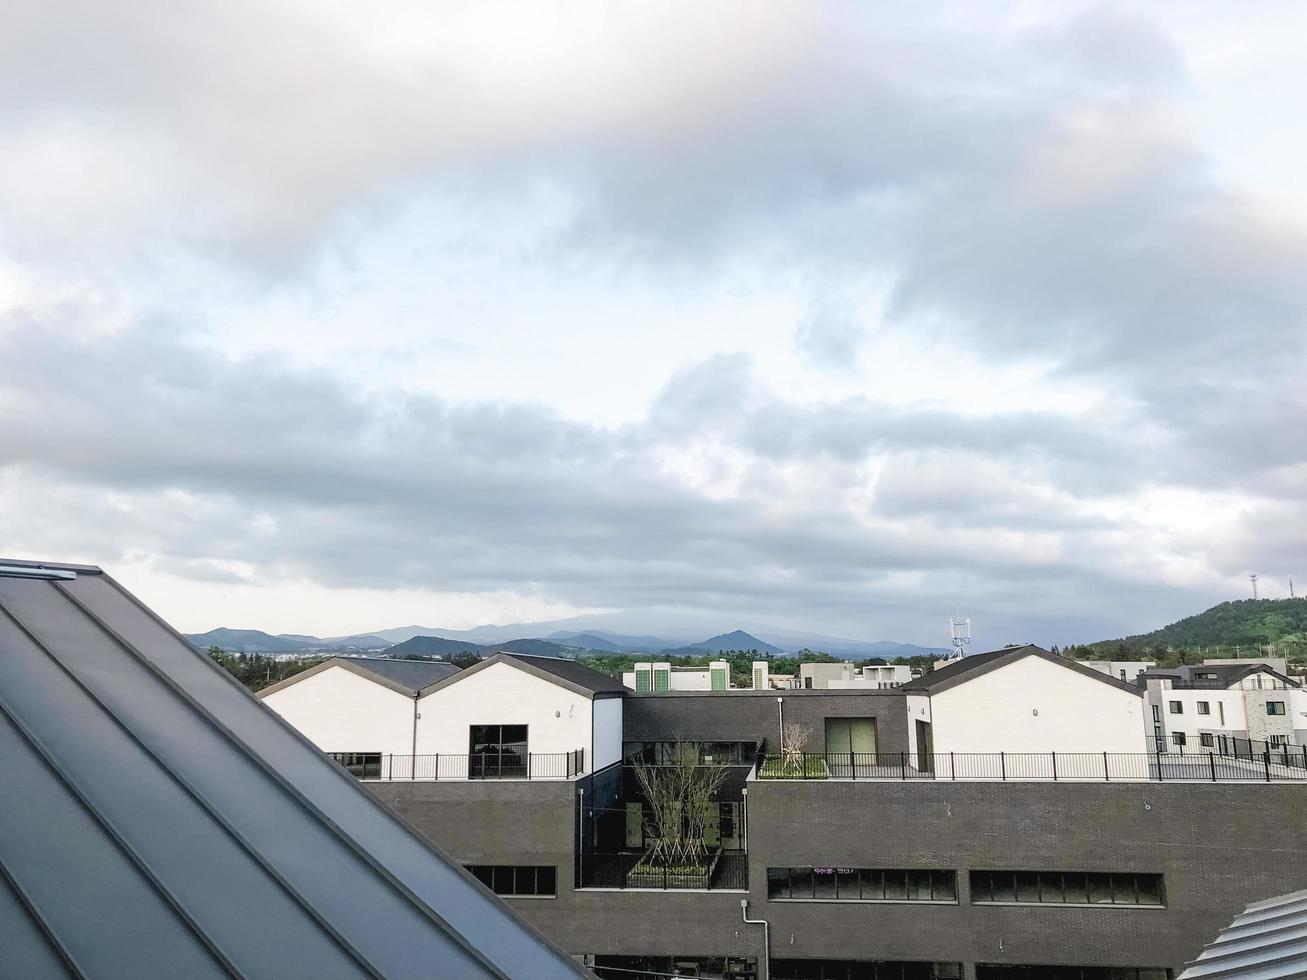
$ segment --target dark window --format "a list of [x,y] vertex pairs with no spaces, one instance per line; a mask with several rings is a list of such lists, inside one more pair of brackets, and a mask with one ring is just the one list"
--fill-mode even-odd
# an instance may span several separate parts
[[1166,967],[1123,967],[1036,965],[1002,965],[976,964],[976,980],[1169,980],[1172,974]]
[[1155,906],[1164,906],[1162,875],[1158,874],[1026,871],[971,871],[970,876],[972,904],[1006,903]]
[[1210,703],[1206,701],[1197,701],[1197,714],[1202,715],[1210,715]]
[[1169,710],[1171,714],[1183,714],[1183,705],[1181,701],[1173,700],[1169,702]]
[[768,899],[787,900],[901,902],[957,902],[956,873],[951,870],[864,869],[843,867],[821,868],[768,868]]
[[528,729],[526,725],[475,725],[470,727],[468,775],[470,779],[528,778]]
[[1269,701],[1266,703],[1267,715],[1285,715],[1285,703],[1282,701]]
[[1187,737],[1185,732],[1172,732],[1172,741],[1178,746],[1183,746],[1187,744]]
[[509,897],[556,897],[556,868],[552,866],[509,866],[469,865],[467,870],[497,895]]
[[1209,747],[1214,747],[1214,738],[1212,733],[1200,733],[1200,742],[1202,746]]
[[329,753],[330,757],[357,778],[362,779],[380,779],[382,774],[382,753],[358,752],[352,753]]
[[962,976],[961,964],[912,961],[867,961],[824,959],[778,959],[771,960],[769,975],[773,980],[959,980]]

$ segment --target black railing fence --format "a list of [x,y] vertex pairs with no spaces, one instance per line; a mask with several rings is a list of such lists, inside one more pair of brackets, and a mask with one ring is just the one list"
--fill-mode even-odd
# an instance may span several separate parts
[[1215,735],[1213,749],[1221,755],[1255,761],[1265,756],[1282,765],[1307,769],[1307,745],[1302,746],[1223,735]]
[[562,753],[527,753],[523,755],[495,753],[475,754],[423,754],[327,753],[330,757],[358,779],[387,781],[404,780],[481,780],[568,779],[584,773],[584,748]]
[[761,756],[755,772],[758,779],[944,780],[1011,781],[1270,781],[1307,779],[1307,748],[1296,746],[1273,746],[1271,751],[1237,756],[1205,751],[1189,754],[1170,752],[1140,753],[999,752],[995,753],[879,753],[845,752]]
[[649,864],[641,853],[588,853],[578,857],[578,887],[623,889],[646,888],[668,890],[748,890],[748,855],[743,852],[718,852],[710,856],[705,867],[668,867]]

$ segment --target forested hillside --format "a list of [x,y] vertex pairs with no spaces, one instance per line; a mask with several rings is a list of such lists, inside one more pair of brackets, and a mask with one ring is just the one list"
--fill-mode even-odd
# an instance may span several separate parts
[[1202,657],[1252,655],[1258,652],[1284,656],[1295,662],[1307,661],[1307,599],[1246,600],[1226,602],[1152,632],[1119,639],[1068,648],[1064,653],[1084,659],[1157,659],[1180,663],[1180,655],[1186,655],[1190,663]]

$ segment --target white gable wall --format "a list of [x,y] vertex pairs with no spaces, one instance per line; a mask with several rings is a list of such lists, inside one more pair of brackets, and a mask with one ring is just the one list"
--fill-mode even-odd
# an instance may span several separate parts
[[528,752],[533,753],[564,753],[584,748],[586,758],[586,771],[590,771],[592,715],[590,699],[502,661],[472,673],[460,674],[457,681],[422,697],[419,702],[417,754],[465,755],[469,753],[470,728],[475,725],[506,724],[528,726]]
[[1143,699],[1138,695],[1107,684],[1036,656],[1026,656],[1012,663],[984,673],[931,696],[932,735],[936,753],[1047,752],[1100,752],[1137,753],[1146,751]]
[[263,697],[262,701],[325,752],[379,752],[383,754],[410,754],[413,746],[413,699],[340,666],[335,665]]
[[[593,701],[594,719],[593,758],[587,762],[586,771],[596,771],[621,760],[623,739],[623,699],[619,697],[597,698]],[[586,745],[587,756],[591,755],[591,747]]]

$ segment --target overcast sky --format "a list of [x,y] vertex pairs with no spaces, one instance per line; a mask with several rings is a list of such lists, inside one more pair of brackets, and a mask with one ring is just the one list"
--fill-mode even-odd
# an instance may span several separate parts
[[954,610],[976,621],[977,643],[1083,641],[1142,631],[1248,592],[1255,571],[1265,597],[1307,588],[1307,177],[1306,4],[1263,2],[921,4],[524,2],[520,4],[285,2],[126,4],[9,0],[0,17],[0,538],[13,556],[100,563],[184,631],[226,626],[330,634],[416,623],[454,628],[628,609],[642,625],[800,628],[828,634],[940,644]]

